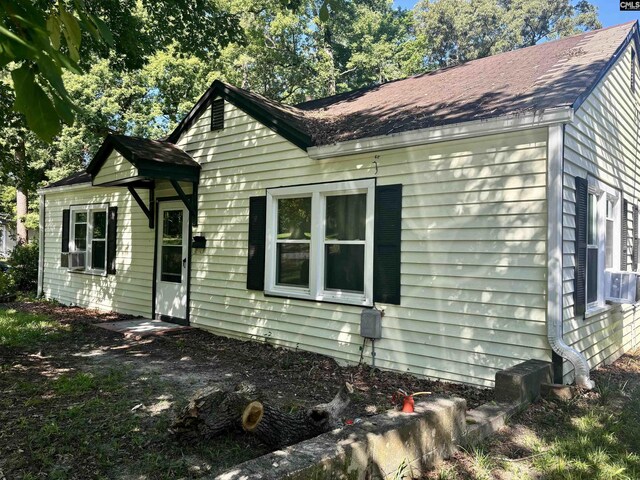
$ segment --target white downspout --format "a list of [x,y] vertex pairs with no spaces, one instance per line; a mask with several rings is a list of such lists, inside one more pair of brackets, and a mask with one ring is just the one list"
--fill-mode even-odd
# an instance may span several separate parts
[[547,335],[549,343],[554,352],[572,363],[574,368],[576,386],[590,390],[594,388],[595,384],[590,378],[590,368],[584,355],[568,345],[563,338],[563,274],[563,179],[564,147],[564,124],[555,124],[548,127],[548,134],[547,202],[548,218],[547,231],[547,313]]
[[38,247],[39,261],[38,268],[37,291],[37,296],[40,297],[43,293],[44,258],[45,242],[45,194],[40,192],[39,199],[39,242]]

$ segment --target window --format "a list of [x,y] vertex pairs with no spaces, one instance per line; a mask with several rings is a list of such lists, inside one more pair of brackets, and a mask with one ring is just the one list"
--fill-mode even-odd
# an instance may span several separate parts
[[618,193],[606,185],[590,178],[587,200],[587,246],[586,269],[586,299],[587,311],[604,306],[605,302],[604,290],[605,286],[604,275],[604,270],[617,270],[620,263],[620,237],[621,207]]
[[272,189],[267,192],[265,290],[268,294],[360,305],[372,305],[374,196],[374,180],[361,180],[356,181]]
[[69,253],[70,259],[68,268],[98,273],[104,273],[106,269],[107,255],[107,207],[99,206],[78,206],[70,208],[70,231]]

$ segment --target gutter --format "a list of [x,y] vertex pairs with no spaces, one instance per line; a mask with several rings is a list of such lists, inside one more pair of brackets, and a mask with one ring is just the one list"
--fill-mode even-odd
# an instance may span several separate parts
[[482,120],[464,122],[450,125],[427,128],[423,129],[346,141],[327,145],[310,147],[306,150],[310,158],[318,160],[364,153],[378,152],[384,150],[469,138],[493,134],[536,128],[573,121],[574,110],[569,106],[516,115],[510,115]]
[[548,211],[547,234],[547,337],[552,350],[560,356],[573,364],[575,375],[575,382],[578,387],[590,390],[594,388],[595,384],[590,378],[590,368],[584,355],[567,344],[563,338],[563,306],[562,302],[563,292],[563,199],[564,125],[558,124],[549,126],[547,150],[548,157],[547,176],[547,207]]

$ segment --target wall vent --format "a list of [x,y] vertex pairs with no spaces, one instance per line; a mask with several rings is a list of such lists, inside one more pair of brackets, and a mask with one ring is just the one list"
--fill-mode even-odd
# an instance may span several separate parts
[[216,131],[224,129],[224,99],[217,99],[212,102],[211,111],[211,130]]

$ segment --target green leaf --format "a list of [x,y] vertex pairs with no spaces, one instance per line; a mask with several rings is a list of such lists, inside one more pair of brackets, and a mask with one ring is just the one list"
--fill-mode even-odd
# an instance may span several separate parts
[[94,15],[90,15],[91,20],[92,20],[100,32],[100,34],[104,41],[110,46],[114,46],[114,39],[110,30],[106,23],[98,17]]
[[47,29],[53,48],[59,51],[61,39],[61,27],[60,22],[57,16],[52,13],[49,17],[47,21]]
[[320,21],[325,22],[329,20],[329,13],[327,3],[325,0],[319,10],[319,17]]
[[69,13],[61,5],[60,10],[60,18],[64,25],[64,33],[70,55],[73,60],[78,61],[79,57],[78,51],[81,43],[81,30],[78,21],[73,14]]
[[61,98],[57,95],[53,94],[52,96],[54,103],[55,109],[58,115],[66,124],[71,125],[73,124],[75,117],[73,111],[73,107],[76,107],[68,99]]
[[44,141],[50,142],[56,134],[60,132],[61,126],[56,110],[53,104],[42,88],[36,83],[34,72],[24,65],[23,66],[11,72],[16,97],[14,105],[15,110],[24,114],[29,128]]

